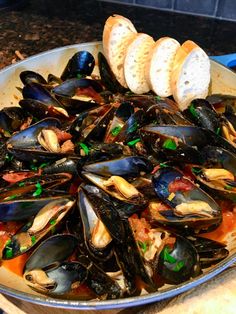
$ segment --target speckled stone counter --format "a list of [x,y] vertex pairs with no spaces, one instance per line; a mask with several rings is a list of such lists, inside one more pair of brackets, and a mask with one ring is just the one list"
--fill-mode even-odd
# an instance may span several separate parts
[[99,2],[95,0],[69,0],[65,1],[59,0],[55,1],[51,0],[32,0],[20,11],[0,11],[0,68],[12,63],[16,60],[15,51],[18,50],[25,57],[54,48],[70,44],[92,41],[96,41],[101,39],[104,22],[108,16],[114,13],[121,14],[131,19],[139,32],[145,32],[150,34],[156,39],[163,36],[171,36],[182,42],[187,39],[191,39],[195,41],[205,49],[210,54],[222,54],[235,52],[236,46],[236,40],[235,33],[236,23],[216,20],[213,19],[166,12],[156,10],[111,3]]

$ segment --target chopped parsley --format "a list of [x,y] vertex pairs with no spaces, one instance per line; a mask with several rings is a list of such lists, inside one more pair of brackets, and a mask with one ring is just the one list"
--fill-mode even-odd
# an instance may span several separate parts
[[40,168],[44,168],[50,164],[48,163],[43,163],[38,167]]
[[216,131],[216,134],[219,135],[220,135],[221,130],[219,126]]
[[162,250],[160,255],[161,257],[164,261],[169,263],[172,264],[176,263],[177,260],[171,255],[170,256],[171,249],[168,245],[166,246],[165,246],[163,250]]
[[172,150],[176,150],[177,149],[177,145],[175,141],[171,139],[166,139],[163,144],[162,147],[166,149]]
[[138,139],[135,139],[131,141],[130,141],[126,144],[129,146],[134,146],[139,142],[142,140],[140,138],[136,138]]
[[163,168],[168,167],[168,164],[166,163],[161,163],[159,164],[160,168]]
[[7,153],[5,157],[5,160],[9,162],[13,160],[14,156],[8,153]]
[[114,127],[111,131],[112,136],[117,136],[120,132],[122,128],[121,126],[118,126]]
[[89,147],[84,143],[79,143],[79,145],[85,154],[86,155],[90,154],[89,153]]
[[182,261],[178,261],[173,269],[174,272],[179,272],[185,265],[184,261],[180,260]]
[[17,198],[18,194],[14,194],[12,195],[5,198],[4,197],[4,201],[7,201],[12,200],[16,198]]
[[158,101],[162,100],[162,98],[161,97],[157,95],[157,96],[154,97],[154,99]]
[[36,242],[36,236],[34,234],[32,237],[31,235],[31,240],[32,244],[35,244]]
[[189,110],[192,115],[192,116],[196,118],[198,115],[196,111],[196,109],[193,103],[191,103],[189,107]]
[[25,186],[25,182],[20,182],[19,181],[18,186],[21,187]]
[[148,246],[146,242],[144,242],[138,241],[138,245],[141,249],[143,252],[144,253],[146,253]]
[[40,196],[43,190],[43,189],[40,183],[38,181],[35,186],[36,188],[35,193],[34,191],[33,196]]
[[56,223],[56,219],[51,219],[53,220],[50,220],[49,224],[50,222],[50,225],[55,225]]
[[198,175],[202,173],[202,169],[197,167],[192,167],[192,173],[195,173],[193,174]]

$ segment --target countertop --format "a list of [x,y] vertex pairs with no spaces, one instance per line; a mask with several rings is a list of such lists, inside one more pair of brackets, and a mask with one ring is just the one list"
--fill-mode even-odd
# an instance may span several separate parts
[[[100,2],[93,0],[69,0],[65,1],[59,0],[55,1],[51,0],[32,0],[29,4],[20,11],[0,11],[0,69],[19,60],[19,56],[27,57],[53,48],[76,43],[101,40],[103,27],[104,23],[108,16],[115,13],[123,15],[131,19],[139,32],[145,32],[151,35],[156,39],[163,36],[171,36],[182,42],[188,39],[196,41],[210,55],[217,55],[235,52],[236,46],[236,40],[235,31],[236,23],[223,21],[202,17],[198,17],[130,6],[111,3]],[[36,308],[27,304],[23,307],[23,302],[7,297],[23,310],[27,313],[44,313],[42,308]],[[127,310],[126,313],[135,313],[139,310],[144,313],[143,311],[137,308]],[[70,313],[65,311],[56,310],[56,313]],[[46,313],[54,313],[54,311],[47,308]],[[21,54],[16,55],[14,51],[19,51]],[[17,313],[13,311],[9,310],[9,313]],[[168,313],[173,313],[172,308]],[[155,313],[160,312],[156,308]]]
[[126,16],[131,19],[139,32],[145,32],[151,35],[156,39],[163,36],[171,36],[182,42],[187,39],[191,39],[195,41],[211,55],[216,55],[235,52],[236,42],[236,38],[234,32],[236,23],[217,20],[209,18],[173,13],[138,7],[118,4],[101,2],[94,0],[69,0],[65,1],[59,0],[55,1],[51,0],[32,0],[20,11],[0,11],[0,68],[5,66],[18,59],[15,54],[16,49],[25,57],[50,49],[70,44],[92,41],[96,41],[101,39],[103,27],[106,18],[112,14],[117,13]]

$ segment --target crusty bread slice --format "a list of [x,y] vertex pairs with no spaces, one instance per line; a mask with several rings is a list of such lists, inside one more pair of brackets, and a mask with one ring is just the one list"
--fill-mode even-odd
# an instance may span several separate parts
[[168,37],[163,37],[156,41],[155,46],[154,46],[148,62],[147,63],[145,74],[146,74],[146,79],[154,92],[158,95],[162,97],[167,97],[172,95],[171,86],[170,79],[171,81],[171,74],[173,66],[175,55],[177,50],[180,46],[179,42],[172,38]]
[[131,43],[128,48],[126,54],[125,58],[124,67],[125,79],[130,90],[137,94],[142,94],[147,92],[151,89],[145,77],[146,64],[149,58],[149,55],[152,49],[155,42],[152,37],[144,33],[140,33]]
[[198,98],[203,98],[207,97],[210,80],[210,62],[209,58],[205,52],[196,44],[193,41],[187,40],[182,46],[178,48],[175,58],[172,72],[171,77],[171,87],[174,99],[178,104],[180,110],[185,110],[193,99]]
[[103,47],[104,53],[111,68],[117,79],[122,86],[127,87],[124,74],[124,60],[126,53],[127,48],[137,35],[137,32],[134,26],[130,20],[122,16],[118,15],[114,15],[109,17],[106,21],[103,32]]

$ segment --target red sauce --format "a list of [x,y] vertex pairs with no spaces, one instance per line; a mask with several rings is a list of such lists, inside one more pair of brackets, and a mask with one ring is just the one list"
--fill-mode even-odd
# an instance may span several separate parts
[[233,232],[236,228],[236,214],[235,207],[236,207],[232,202],[227,200],[224,200],[219,202],[219,204],[222,210],[222,222],[219,227],[215,230],[211,232],[203,234],[201,235],[207,238],[221,242],[224,242],[228,233]]

